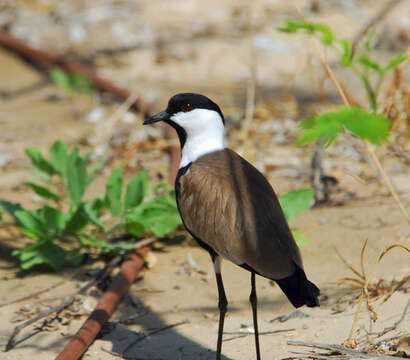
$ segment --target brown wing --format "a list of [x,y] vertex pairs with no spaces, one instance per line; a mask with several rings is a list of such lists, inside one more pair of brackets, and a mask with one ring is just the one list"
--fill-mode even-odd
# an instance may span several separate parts
[[194,236],[207,244],[219,254],[239,265],[246,264],[262,275],[274,279],[281,279],[291,275],[295,268],[295,263],[303,268],[298,248],[290,231],[274,191],[263,175],[249,163],[231,150],[227,149],[203,156],[191,165],[188,170],[180,179],[180,188],[177,199],[182,218],[186,227]]

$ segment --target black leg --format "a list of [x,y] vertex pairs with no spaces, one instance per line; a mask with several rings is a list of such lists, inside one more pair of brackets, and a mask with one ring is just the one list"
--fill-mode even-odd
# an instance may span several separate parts
[[227,304],[228,304],[222,280],[220,269],[220,260],[218,256],[212,256],[212,259],[214,266],[216,278],[218,290],[218,295],[219,299],[218,304],[220,314],[219,315],[219,319],[218,336],[217,345],[216,360],[221,360],[221,354],[222,342],[224,322],[225,316],[227,309]]
[[258,326],[257,317],[257,299],[255,283],[255,272],[251,271],[251,293],[249,299],[250,302],[252,306],[253,319],[254,327],[255,342],[256,348],[256,352],[257,360],[261,359],[260,355],[259,338]]

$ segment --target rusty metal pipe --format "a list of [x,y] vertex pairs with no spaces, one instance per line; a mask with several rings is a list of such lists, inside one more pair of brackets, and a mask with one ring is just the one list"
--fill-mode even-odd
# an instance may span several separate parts
[[121,299],[128,291],[129,288],[134,281],[137,275],[142,269],[144,265],[143,257],[149,252],[150,247],[146,246],[129,255],[128,259],[122,264],[120,271],[115,277],[111,285],[102,297],[94,310],[79,331],[72,337],[70,341],[56,358],[56,360],[78,360],[92,343],[104,324],[110,317],[115,310]]

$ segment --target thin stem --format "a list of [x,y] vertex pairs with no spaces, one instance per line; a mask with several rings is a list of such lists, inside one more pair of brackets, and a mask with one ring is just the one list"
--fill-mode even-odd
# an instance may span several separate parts
[[361,79],[363,83],[366,90],[370,105],[371,108],[373,112],[377,112],[377,105],[376,96],[373,89],[369,79],[367,75],[362,74]]
[[376,100],[377,103],[377,99],[380,91],[381,85],[384,79],[385,73],[383,72],[379,73],[378,74],[378,78],[375,87],[374,91]]

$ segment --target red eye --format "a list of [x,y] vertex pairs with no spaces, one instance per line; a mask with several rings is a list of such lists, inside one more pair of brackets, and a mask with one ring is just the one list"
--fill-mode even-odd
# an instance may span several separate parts
[[184,104],[182,107],[183,111],[188,112],[194,109],[194,106],[188,103],[189,104]]

